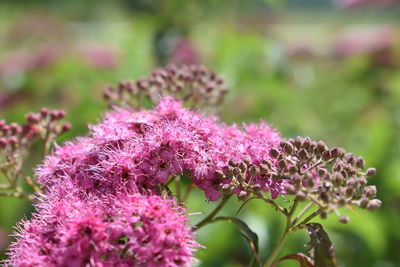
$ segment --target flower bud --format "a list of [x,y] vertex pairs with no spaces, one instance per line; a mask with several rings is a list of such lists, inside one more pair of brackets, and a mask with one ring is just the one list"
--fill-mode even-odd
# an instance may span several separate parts
[[321,212],[320,215],[321,219],[326,219],[328,217],[328,213],[325,211]]
[[356,164],[355,162],[357,168],[364,169],[365,167],[365,162],[363,158],[362,157],[358,157],[356,160]]
[[252,190],[256,193],[262,192],[261,191],[261,186],[259,184],[255,184],[254,186],[253,184]]
[[308,154],[306,150],[305,149],[301,149],[298,154],[298,156],[300,160],[304,160],[308,158]]
[[11,122],[10,127],[11,134],[15,135],[20,133],[22,130],[22,128],[16,123],[12,123]]
[[224,184],[221,188],[223,193],[226,194],[231,194],[232,192],[230,184]]
[[8,142],[6,138],[1,137],[0,140],[0,149],[3,149],[7,146]]
[[64,133],[68,131],[72,128],[72,125],[69,123],[66,122],[62,124],[61,129],[61,133]]
[[239,169],[243,172],[245,172],[247,169],[247,165],[243,160],[239,165]]
[[327,149],[325,143],[323,141],[320,141],[317,143],[316,150],[319,154],[321,154]]
[[255,174],[259,173],[259,171],[258,167],[257,167],[253,165],[251,167],[250,165],[249,171],[252,176],[257,175]]
[[244,201],[248,198],[249,194],[249,193],[245,191],[241,191],[238,196],[238,199],[242,201]]
[[28,113],[25,117],[26,121],[31,124],[35,124],[39,122],[40,120],[40,118],[38,114],[32,113]]
[[224,179],[225,177],[224,173],[220,170],[216,170],[214,173],[216,177],[220,179]]
[[334,184],[338,186],[342,183],[343,179],[343,175],[339,172],[335,172],[332,177],[332,180]]
[[293,153],[294,148],[293,148],[292,144],[291,144],[288,142],[286,142],[284,148],[284,150],[286,154],[289,154]]
[[366,173],[366,177],[369,178],[370,178],[376,175],[376,169],[374,168],[369,168]]
[[284,160],[280,160],[278,163],[279,168],[284,169],[286,168],[286,161]]
[[295,186],[291,184],[286,184],[284,187],[285,190],[287,194],[293,195],[296,194],[297,191]]
[[44,118],[48,116],[49,112],[49,110],[48,109],[43,107],[42,109],[41,107],[40,114],[42,118]]
[[349,223],[350,220],[348,216],[340,216],[339,218],[339,222],[345,224]]
[[280,154],[279,151],[274,148],[272,148],[269,153],[269,155],[273,158],[278,158],[279,154]]
[[303,148],[307,150],[309,149],[311,145],[311,141],[309,137],[307,137],[306,139],[305,137],[303,144]]
[[327,160],[331,159],[331,152],[328,150],[324,151],[322,154],[322,159],[325,161],[329,161]]
[[306,198],[306,194],[302,191],[298,191],[296,194],[296,199],[299,201],[304,201]]
[[336,148],[331,149],[331,155],[334,159],[335,158],[339,156],[339,148],[335,147]]
[[367,209],[371,211],[378,209],[381,205],[382,204],[381,200],[377,199],[374,199],[370,200],[370,201],[367,206]]
[[362,208],[366,208],[369,202],[369,199],[367,198],[363,198],[360,202],[360,207]]
[[367,198],[372,199],[374,196],[375,198],[375,196],[377,192],[376,186],[372,185],[370,186],[368,186],[364,189],[366,197],[369,197]]
[[321,176],[321,177],[327,174],[327,170],[324,168],[319,168],[318,171],[319,176]]
[[13,136],[11,136],[8,140],[8,142],[11,146],[15,148],[17,146],[18,142],[18,141],[17,137]]
[[302,145],[302,138],[300,137],[295,138],[293,141],[293,145],[294,143],[295,147],[300,148]]
[[355,159],[353,154],[349,153],[346,157],[347,158],[346,161],[348,164],[353,165],[354,165],[356,160]]
[[289,170],[290,175],[291,173],[292,175],[297,173],[298,171],[297,167],[293,165],[291,167],[290,165],[288,172]]

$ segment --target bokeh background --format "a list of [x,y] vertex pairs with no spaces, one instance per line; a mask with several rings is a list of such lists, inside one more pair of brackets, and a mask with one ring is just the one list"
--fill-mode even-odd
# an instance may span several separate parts
[[[148,74],[153,68],[170,63],[183,64],[200,63],[214,69],[224,77],[231,90],[221,110],[221,120],[231,123],[265,120],[275,127],[286,137],[305,136],[326,141],[329,146],[341,146],[365,158],[368,166],[377,167],[378,174],[373,181],[378,187],[378,196],[383,202],[382,208],[374,213],[359,211],[344,211],[352,217],[348,225],[340,225],[334,216],[324,222],[336,246],[338,258],[342,266],[396,267],[400,265],[400,86],[400,30],[399,26],[400,4],[397,0],[285,0],[203,0],[199,1],[181,0],[100,0],[30,1],[0,0],[0,118],[21,123],[24,113],[44,107],[65,109],[73,126],[72,131],[58,142],[87,132],[87,124],[97,122],[106,108],[101,96],[104,88],[126,79],[135,79]],[[246,243],[234,226],[220,222],[203,229],[198,233],[198,241],[208,248],[198,251],[199,266],[247,266],[250,253]],[[284,221],[274,210],[254,200],[238,215],[259,235],[261,258],[265,259],[283,230]],[[3,259],[15,222],[29,217],[34,208],[24,200],[0,198],[0,251]],[[290,238],[282,253],[308,251],[304,245],[308,240],[306,232],[298,232]],[[215,203],[207,203],[200,192],[195,192],[190,199],[190,213],[211,210]],[[222,213],[226,215],[234,215],[240,205],[232,200]],[[41,160],[35,153],[28,161],[26,170],[30,171]],[[201,220],[202,215],[192,215],[190,219],[194,222]],[[297,266],[296,263],[285,262],[279,266]]]

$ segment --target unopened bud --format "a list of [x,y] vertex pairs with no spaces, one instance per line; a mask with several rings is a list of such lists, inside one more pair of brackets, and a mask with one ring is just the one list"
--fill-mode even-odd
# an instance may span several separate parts
[[278,163],[279,168],[284,169],[286,166],[286,161],[284,160],[280,160]]
[[362,208],[366,208],[369,202],[369,199],[367,198],[363,198],[360,202],[360,207]]
[[70,123],[66,122],[62,124],[61,129],[61,133],[64,133],[68,131],[72,128],[72,125]]
[[374,199],[370,200],[370,201],[367,206],[367,209],[371,211],[378,209],[381,205],[382,204],[381,200],[377,199]]
[[247,165],[243,160],[239,165],[239,169],[243,172],[245,172],[247,169]]
[[42,109],[41,107],[40,114],[42,118],[44,118],[48,116],[49,112],[49,110],[48,109],[43,107]]
[[289,172],[290,174],[294,174],[298,172],[298,170],[296,166],[293,165],[289,167]]
[[12,123],[11,122],[10,127],[11,134],[19,134],[22,130],[22,128],[16,123]]
[[369,178],[370,178],[376,175],[376,169],[374,168],[369,168],[366,173],[366,177]]
[[308,158],[308,154],[306,150],[305,149],[301,149],[298,154],[298,156],[300,160],[304,160]]
[[223,193],[225,194],[229,194],[232,193],[231,187],[230,184],[224,184],[221,188]]
[[311,141],[309,137],[307,137],[306,139],[305,137],[303,144],[303,148],[307,150],[309,149],[311,145]]
[[294,143],[295,147],[300,148],[302,145],[302,138],[300,137],[295,138],[293,141],[293,145]]
[[358,157],[356,160],[356,164],[355,162],[357,168],[364,169],[365,167],[365,162],[363,158],[362,157]]
[[350,220],[348,216],[340,216],[339,218],[339,222],[345,224],[349,223]]
[[40,120],[39,115],[34,113],[28,113],[25,117],[26,121],[31,124],[35,124],[39,122]]
[[284,150],[286,154],[290,154],[293,153],[294,148],[293,147],[291,143],[287,142],[286,141],[284,148]]
[[6,138],[0,138],[0,149],[4,149],[7,145],[7,143],[8,143]]
[[8,139],[8,143],[13,147],[16,147],[17,143],[18,145],[18,141],[17,137],[13,136],[12,136]]
[[249,168],[250,175],[251,174],[253,176],[257,174],[258,172],[259,174],[259,170],[258,167],[257,167],[253,165]]
[[252,190],[256,193],[262,192],[261,191],[261,186],[259,184],[255,184],[254,186],[253,184]]
[[242,201],[244,201],[248,198],[249,194],[249,193],[245,191],[241,191],[238,196],[238,199]]
[[375,196],[377,192],[376,186],[372,185],[373,186],[369,186],[365,188],[365,194],[368,198],[372,199],[374,196],[375,198]]
[[324,168],[319,168],[318,171],[319,176],[321,176],[321,177],[325,175],[326,173],[327,175],[327,170]]
[[306,198],[306,194],[302,191],[298,191],[296,194],[296,199],[299,201],[304,201]]
[[324,211],[320,213],[320,217],[323,219],[326,219],[328,217],[328,213],[325,211]]
[[220,179],[224,179],[225,177],[224,173],[220,170],[217,170],[213,173],[215,173],[216,177]]
[[319,154],[321,154],[327,149],[325,143],[323,141],[320,141],[317,143],[316,150]]
[[286,184],[284,187],[285,190],[287,194],[293,195],[296,194],[297,191],[295,186],[291,184]]
[[269,155],[273,158],[277,158],[279,155],[280,154],[279,151],[274,148],[272,148],[269,153]]
[[331,152],[328,150],[327,150],[323,152],[322,155],[322,159],[325,161],[327,161],[331,159]]

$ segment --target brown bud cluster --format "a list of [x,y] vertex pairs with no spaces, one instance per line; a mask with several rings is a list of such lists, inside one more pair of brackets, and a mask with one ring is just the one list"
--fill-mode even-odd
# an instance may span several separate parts
[[149,77],[140,79],[137,81],[123,81],[116,87],[110,87],[105,90],[103,94],[104,98],[110,106],[116,105],[126,107],[131,107],[137,109],[141,108],[144,101],[149,100],[155,105],[161,98],[165,96],[171,96],[177,100],[181,100],[193,108],[215,107],[223,101],[225,95],[228,90],[223,84],[223,79],[217,76],[215,72],[207,69],[203,66],[194,65],[178,67],[171,65],[164,68],[159,68],[152,72]]
[[261,186],[257,183],[255,179],[260,173],[260,168],[252,164],[246,159],[245,159],[237,163],[232,160],[230,160],[224,172],[219,170],[215,171],[215,175],[221,180],[221,191],[225,194],[230,194],[233,192],[237,193],[239,200],[245,201],[251,194],[257,194],[261,192]]
[[21,174],[24,158],[28,153],[31,146],[37,139],[42,139],[45,143],[44,148],[48,150],[57,136],[71,129],[71,125],[68,123],[60,121],[67,115],[63,110],[50,110],[43,108],[37,113],[28,113],[25,117],[26,122],[22,125],[15,123],[7,124],[2,119],[0,122],[0,172],[3,173],[9,183],[8,188],[15,188],[18,178]]
[[[380,207],[381,201],[376,198],[376,186],[367,186],[367,180],[375,175],[376,171],[373,167],[365,170],[365,162],[363,158],[357,157],[341,148],[328,148],[323,141],[316,142],[306,138],[297,137],[297,138],[281,142],[280,149],[272,149],[269,154],[279,162],[278,166],[278,170],[273,170],[279,174],[279,179],[286,179],[290,182],[285,185],[286,194],[294,195],[298,201],[311,201],[321,207],[327,208],[325,211],[338,213],[337,209],[341,207],[358,206],[364,209],[374,210]],[[346,217],[340,217],[340,222],[346,223],[349,219]]]

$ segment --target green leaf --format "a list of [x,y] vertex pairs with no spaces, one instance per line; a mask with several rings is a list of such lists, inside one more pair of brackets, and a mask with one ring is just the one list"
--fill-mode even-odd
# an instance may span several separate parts
[[309,245],[311,249],[313,255],[315,267],[336,267],[338,266],[335,253],[335,248],[328,235],[323,228],[321,224],[317,223],[310,223],[306,225],[310,239]]
[[279,263],[285,260],[295,260],[299,262],[300,263],[300,267],[314,267],[314,265],[311,258],[306,255],[302,253],[293,253],[283,257],[274,263],[271,267],[274,267],[278,265],[278,263]]
[[238,226],[242,235],[248,242],[253,255],[252,260],[249,265],[250,266],[254,265],[254,261],[256,261],[258,266],[262,267],[262,265],[258,256],[258,249],[259,251],[258,242],[258,235],[250,229],[248,225],[243,221],[237,218],[233,217],[229,217],[219,216],[221,217],[217,217],[212,221],[218,221],[222,220],[227,221],[233,223],[237,226]]

